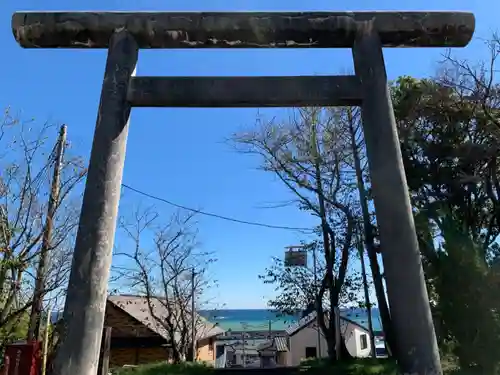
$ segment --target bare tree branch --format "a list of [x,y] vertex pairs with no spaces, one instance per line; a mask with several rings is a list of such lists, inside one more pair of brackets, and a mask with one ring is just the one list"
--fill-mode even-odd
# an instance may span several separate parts
[[[201,251],[197,238],[195,213],[176,212],[166,224],[162,224],[158,213],[151,209],[136,210],[132,220],[121,219],[120,227],[127,236],[133,247],[132,251],[116,252],[114,257],[123,257],[129,260],[132,265],[112,269],[121,275],[118,279],[124,282],[137,293],[145,297],[145,304],[153,320],[151,324],[161,331],[173,345],[172,350],[172,358],[176,363],[188,357],[192,346],[191,333],[191,324],[193,315],[195,320],[195,336],[197,340],[205,336],[214,327],[190,307],[194,298],[198,309],[206,301],[202,300],[204,294],[213,284],[213,280],[209,278],[208,266],[215,261],[213,254]],[[153,240],[145,240],[149,235]]]
[[[34,120],[23,121],[8,108],[0,122],[0,147],[3,151],[0,157],[0,242],[0,327],[17,326],[20,318],[26,320],[26,312],[32,307],[36,264],[40,251],[50,187],[50,176],[53,165],[53,142],[56,138],[56,128],[46,122],[39,129]],[[77,192],[78,185],[85,176],[85,170],[80,159],[69,156],[63,167],[61,198],[55,213],[53,235],[50,251],[50,263],[47,271],[44,295],[48,302],[60,294],[66,281],[71,260],[72,242],[78,220],[78,201],[81,196]],[[6,344],[12,337],[2,334],[0,338],[0,347]]]

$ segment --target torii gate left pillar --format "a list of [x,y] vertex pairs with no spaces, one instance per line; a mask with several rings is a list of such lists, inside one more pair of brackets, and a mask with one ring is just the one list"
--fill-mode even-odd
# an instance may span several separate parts
[[[95,375],[97,370],[123,169],[131,107],[236,107],[361,106],[364,132],[378,224],[380,229],[388,298],[395,332],[399,364],[403,373],[432,375],[441,373],[437,346],[413,220],[381,47],[463,47],[469,42],[474,32],[475,23],[473,14],[454,12],[225,13],[122,13],[76,12],[37,13],[23,12],[14,14],[12,24],[14,35],[21,46],[29,48],[108,48],[108,55],[82,207],[64,313],[65,332],[52,371],[52,375]],[[139,48],[211,48],[352,48],[356,75],[325,77],[134,77]]]

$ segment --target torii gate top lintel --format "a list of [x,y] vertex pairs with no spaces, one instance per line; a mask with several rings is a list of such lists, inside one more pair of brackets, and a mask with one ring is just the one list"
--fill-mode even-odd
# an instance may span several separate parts
[[299,12],[292,13],[258,12],[94,12],[17,12],[12,15],[12,27],[14,35],[21,46],[27,48],[108,48],[111,35],[117,30],[126,29],[134,36],[139,48],[348,48],[352,47],[356,36],[357,25],[361,22],[371,21],[380,38],[383,47],[465,47],[471,39],[475,28],[475,19],[473,13],[463,12]]

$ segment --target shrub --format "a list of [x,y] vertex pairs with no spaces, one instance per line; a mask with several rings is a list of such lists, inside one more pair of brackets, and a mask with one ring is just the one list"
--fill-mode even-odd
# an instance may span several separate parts
[[397,375],[397,366],[394,360],[388,359],[359,358],[353,360],[337,362],[331,362],[324,360],[307,360],[302,363],[299,371],[310,374],[314,374],[318,373],[323,374],[332,373],[330,374],[355,375]]
[[192,375],[207,375],[213,372],[214,368],[202,363],[194,363],[188,362],[177,364],[171,364],[164,362],[151,364],[117,369],[112,372],[116,375]]

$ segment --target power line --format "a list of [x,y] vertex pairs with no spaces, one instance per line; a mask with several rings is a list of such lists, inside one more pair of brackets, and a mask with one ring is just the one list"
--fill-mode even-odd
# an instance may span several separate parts
[[150,194],[132,187],[126,184],[122,184],[123,187],[136,193],[147,197],[170,205],[178,208],[197,213],[206,216],[237,223],[274,229],[300,231],[313,232],[312,228],[304,228],[274,225],[262,223],[243,220],[238,219],[225,216],[213,213],[207,212],[181,205],[160,197],[156,196]]

